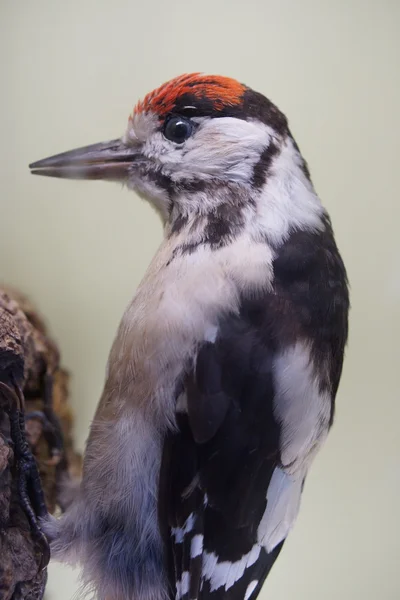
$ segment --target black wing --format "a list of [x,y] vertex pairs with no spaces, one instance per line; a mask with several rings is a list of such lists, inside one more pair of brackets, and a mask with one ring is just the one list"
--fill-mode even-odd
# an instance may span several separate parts
[[[332,421],[333,403],[340,375],[347,330],[348,297],[345,272],[327,223],[326,237],[297,233],[284,245],[274,263],[275,287],[273,292],[257,299],[243,300],[239,315],[229,315],[219,324],[216,340],[204,343],[199,350],[196,363],[182,384],[182,393],[178,401],[178,431],[169,435],[165,443],[160,490],[160,521],[164,527],[172,597],[188,600],[198,599],[254,600],[280,551],[284,540],[296,517],[307,468],[319,439],[324,437]],[[294,455],[294,464],[284,464],[284,457]]]
[[169,543],[171,584],[177,586],[178,596],[191,599],[200,597],[243,598],[256,595],[280,551],[281,543],[269,554],[258,541],[257,529],[265,511],[267,490],[274,470],[279,462],[279,427],[273,415],[272,349],[266,348],[252,325],[242,317],[232,316],[220,324],[218,335],[214,343],[206,342],[199,351],[195,368],[188,376],[184,386],[186,412],[178,413],[179,432],[170,435],[165,447],[163,472],[168,473],[167,514],[168,525],[171,530]]

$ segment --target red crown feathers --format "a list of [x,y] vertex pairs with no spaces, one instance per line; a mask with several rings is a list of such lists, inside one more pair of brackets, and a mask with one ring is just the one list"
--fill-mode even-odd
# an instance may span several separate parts
[[182,75],[165,83],[158,88],[146,95],[143,100],[138,102],[134,109],[134,114],[143,113],[151,111],[156,113],[160,116],[164,116],[173,110],[179,98],[185,95],[200,99],[206,99],[212,103],[214,111],[222,110],[228,106],[234,106],[240,104],[244,93],[247,87],[235,80],[227,77],[219,76],[211,76],[198,73]]

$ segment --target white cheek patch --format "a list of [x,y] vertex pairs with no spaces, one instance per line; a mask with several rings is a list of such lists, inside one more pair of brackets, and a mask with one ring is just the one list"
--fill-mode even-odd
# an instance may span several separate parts
[[[143,152],[146,157],[155,161],[155,168],[159,166],[162,172],[173,180],[200,178],[221,178],[236,182],[247,182],[251,179],[254,166],[258,160],[263,149],[268,146],[274,135],[273,129],[259,122],[242,120],[230,117],[193,119],[198,123],[198,128],[190,138],[182,144],[176,144],[166,139],[160,131],[156,131],[157,125],[147,114],[149,121],[143,123],[139,120],[140,114],[137,122],[133,121],[128,137],[145,140]],[[148,135],[144,137],[146,130]]]
[[155,167],[157,166],[163,170],[163,167],[179,163],[182,159],[184,145],[178,145],[166,139],[163,135],[161,131],[156,131],[147,141],[144,147],[143,152],[147,158],[156,160]]
[[203,120],[195,134],[186,142],[184,152],[174,168],[176,175],[184,176],[190,174],[199,176],[220,177],[232,181],[248,183],[252,176],[253,169],[263,149],[270,144],[273,134],[272,130],[264,124],[228,117]]

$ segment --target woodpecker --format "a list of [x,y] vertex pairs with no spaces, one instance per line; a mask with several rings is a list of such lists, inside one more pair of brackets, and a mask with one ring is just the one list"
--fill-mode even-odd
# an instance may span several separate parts
[[66,178],[101,179],[122,182],[156,207],[164,224],[164,238],[121,322],[109,356],[105,385],[87,440],[81,486],[71,507],[57,522],[45,524],[55,557],[83,564],[83,581],[103,600],[197,600],[255,600],[295,521],[307,473],[331,426],[347,337],[349,301],[346,271],[335,242],[331,222],[314,189],[308,168],[281,112],[269,99],[231,78],[196,73],[179,76],[145,96],[134,108],[123,137],[60,154],[29,165],[34,174]]

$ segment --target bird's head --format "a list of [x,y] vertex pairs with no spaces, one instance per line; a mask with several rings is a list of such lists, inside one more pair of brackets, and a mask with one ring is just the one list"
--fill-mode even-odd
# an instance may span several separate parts
[[262,194],[268,178],[274,174],[279,177],[282,191],[291,186],[290,173],[306,187],[311,186],[306,165],[289,131],[286,117],[267,98],[233,79],[220,76],[210,76],[197,73],[183,75],[164,84],[137,103],[129,119],[125,134],[120,138],[88,146],[43,159],[30,165],[32,173],[56,177],[79,179],[102,179],[122,182],[146,198],[158,209],[166,223],[171,227],[175,221],[216,212],[228,203],[233,210],[238,205],[254,204]]

